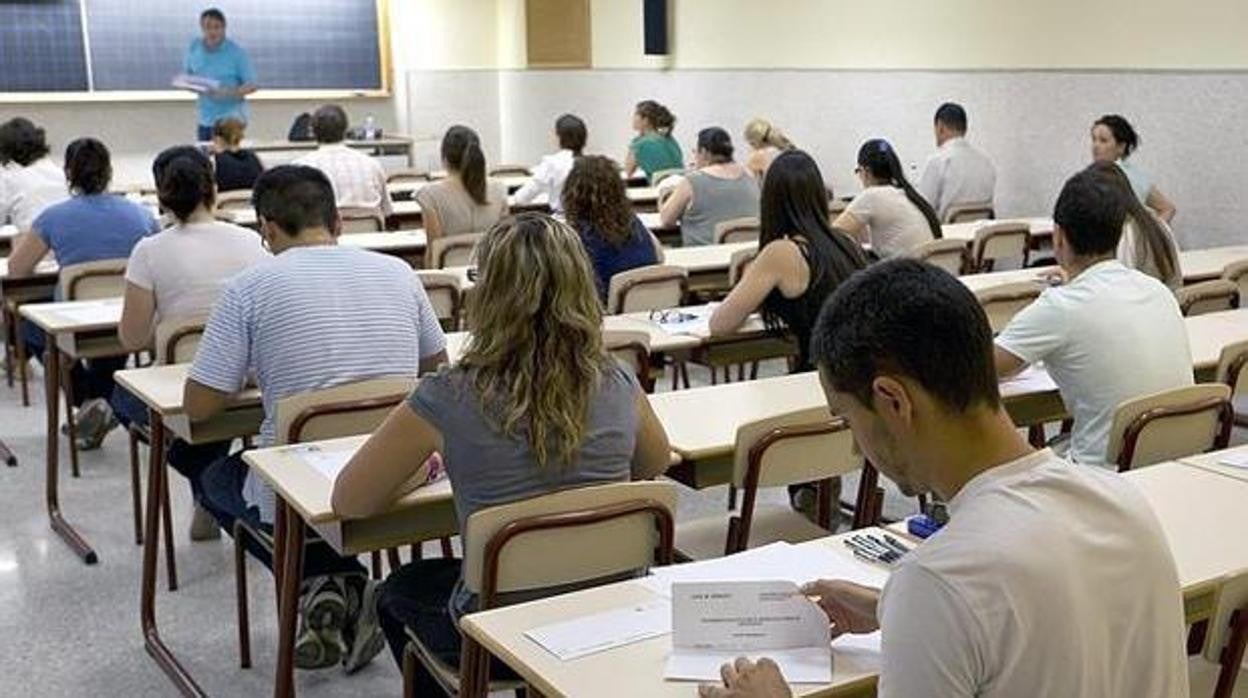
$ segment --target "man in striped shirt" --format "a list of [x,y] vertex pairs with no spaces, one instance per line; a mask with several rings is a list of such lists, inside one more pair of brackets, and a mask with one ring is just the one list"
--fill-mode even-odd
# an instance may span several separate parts
[[[445,337],[421,284],[403,261],[364,250],[336,245],[340,224],[329,179],[315,168],[291,165],[274,168],[257,179],[252,196],[265,244],[276,256],[236,276],[225,286],[208,322],[185,388],[185,408],[192,421],[217,415],[253,374],[261,390],[265,416],[259,433],[262,447],[274,443],[276,402],[291,395],[384,376],[414,376],[446,361]],[[303,625],[296,648],[296,664],[303,668],[319,668],[342,662],[349,673],[364,665],[384,646],[373,614],[372,587],[357,559],[338,556],[323,541],[309,545],[305,555],[305,601],[301,604]],[[202,504],[229,533],[238,518],[261,529],[272,526],[275,496],[236,455],[207,467],[197,486]],[[263,563],[272,567],[268,551],[254,550]]]

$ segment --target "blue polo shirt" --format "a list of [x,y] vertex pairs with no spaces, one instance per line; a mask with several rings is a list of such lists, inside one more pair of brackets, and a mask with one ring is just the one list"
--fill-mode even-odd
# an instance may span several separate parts
[[[235,87],[256,82],[256,76],[246,52],[237,44],[227,38],[214,49],[208,49],[200,37],[191,42],[186,55],[183,69],[187,74],[215,79],[224,87]],[[244,99],[240,97],[219,98],[201,93],[198,97],[198,123],[202,126],[211,126],[224,117],[233,116],[248,121],[248,111]]]

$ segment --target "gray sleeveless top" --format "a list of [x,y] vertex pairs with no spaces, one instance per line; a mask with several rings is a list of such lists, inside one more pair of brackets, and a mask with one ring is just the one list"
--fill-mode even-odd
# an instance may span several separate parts
[[755,178],[746,173],[735,179],[724,179],[708,175],[702,172],[694,172],[686,175],[693,192],[692,202],[681,218],[681,233],[683,246],[692,246],[714,244],[714,228],[718,223],[738,218],[758,216],[760,194]]

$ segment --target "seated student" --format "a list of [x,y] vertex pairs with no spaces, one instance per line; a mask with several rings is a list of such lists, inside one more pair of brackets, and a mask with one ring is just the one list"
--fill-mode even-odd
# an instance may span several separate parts
[[935,210],[941,222],[946,220],[950,209],[956,205],[985,203],[992,204],[995,190],[996,172],[991,160],[966,140],[967,118],[965,110],[956,103],[944,103],[937,109],[934,119],[935,140],[939,150],[928,159],[916,188]]
[[[832,412],[846,417],[865,456],[907,495],[931,492],[950,504],[949,524],[898,562],[882,591],[843,581],[820,580],[802,589],[821,606],[830,620],[832,636],[881,630],[883,655],[878,685],[880,698],[920,696],[960,697],[1171,698],[1188,695],[1185,619],[1176,565],[1154,512],[1138,490],[1115,474],[1075,467],[1049,450],[1034,451],[1021,436],[1002,405],[993,365],[992,335],[987,319],[971,292],[955,278],[933,266],[906,259],[883,262],[855,276],[839,289],[819,318],[812,350]],[[740,660],[723,668],[724,685],[700,687],[703,698],[755,698],[790,695],[774,663]]]
[[1154,212],[1164,222],[1170,225],[1178,209],[1153,183],[1150,175],[1129,160],[1139,145],[1140,140],[1135,130],[1125,118],[1119,115],[1105,115],[1095,122],[1091,131],[1093,162],[1112,162],[1118,165],[1127,176],[1138,200]]
[[0,224],[11,223],[22,233],[28,232],[35,218],[49,205],[65,200],[69,195],[63,170],[51,161],[44,131],[25,118],[16,117],[0,125],[0,188]]
[[875,139],[865,142],[859,151],[856,171],[864,188],[838,217],[833,225],[846,231],[861,241],[870,243],[873,254],[881,258],[890,258],[910,251],[924,243],[942,236],[940,221],[932,207],[907,181],[900,161],[893,147],[885,140]]
[[296,160],[294,164],[313,167],[325,173],[333,186],[337,207],[372,209],[386,218],[392,214],[393,208],[386,181],[386,174],[381,164],[374,158],[347,146],[343,142],[348,126],[348,119],[344,110],[338,105],[325,105],[316,110],[312,118],[312,129],[318,145],[317,150]]
[[[274,255],[227,281],[210,316],[185,388],[185,411],[192,421],[204,420],[221,412],[253,374],[262,394],[264,416],[258,444],[265,446],[275,443],[275,405],[289,395],[385,376],[414,376],[445,361],[445,338],[424,290],[403,261],[362,249],[335,245],[340,225],[329,180],[318,169],[289,165],[269,169],[255,183],[253,199],[265,245]],[[338,556],[325,542],[317,542],[306,548],[303,626],[296,643],[295,662],[301,668],[328,667],[341,661],[349,673],[367,663],[383,647],[372,610],[372,587],[356,558]],[[200,502],[229,534],[238,518],[270,532],[276,507],[273,494],[236,454],[204,469],[199,481]],[[267,550],[252,550],[267,567],[273,564]]]
[[780,153],[795,148],[794,144],[787,138],[783,132],[764,119],[756,118],[748,122],[744,131],[745,140],[750,146],[752,150],[745,163],[746,168],[751,171],[761,183],[766,172],[771,163]]
[[564,210],[562,195],[564,183],[573,167],[574,161],[580,157],[587,140],[587,131],[585,123],[577,116],[570,114],[564,114],[557,119],[555,126],[555,136],[560,149],[557,153],[543,157],[541,161],[533,170],[530,180],[514,194],[516,204],[527,204],[532,202],[541,194],[546,194],[552,210],[557,213]]
[[600,300],[606,304],[611,277],[620,272],[658,263],[658,253],[649,230],[634,213],[616,163],[605,156],[585,156],[578,158],[569,175],[563,192],[568,224],[578,232],[591,263]]
[[[348,519],[384,512],[404,491],[406,484],[431,454],[441,452],[452,486],[461,533],[468,518],[480,509],[575,486],[651,478],[665,471],[669,457],[668,440],[634,374],[605,352],[601,332],[602,313],[594,289],[593,274],[576,232],[543,214],[526,213],[504,220],[488,232],[478,251],[480,273],[469,313],[473,334],[460,362],[420,381],[407,403],[398,407],[353,457],[334,483],[333,511]],[[393,573],[383,585],[377,609],[393,654],[400,665],[409,627],[445,662],[458,665],[460,641],[457,618],[475,609],[476,599],[463,588],[458,558],[416,561]],[[416,696],[441,695],[431,676],[420,676]]]
[[664,106],[652,100],[645,100],[636,105],[633,120],[633,129],[639,134],[631,140],[625,161],[624,172],[630,176],[640,167],[652,184],[658,183],[654,180],[654,174],[667,170],[683,170],[685,166],[681,149],[672,134],[676,120],[675,116]]
[[[159,224],[151,212],[121,196],[107,192],[112,173],[110,153],[103,143],[90,137],[70,142],[65,154],[65,174],[72,195],[70,199],[48,207],[34,219],[30,231],[19,238],[9,260],[9,274],[15,277],[27,277],[50,250],[61,267],[89,262],[127,258],[140,239],[159,230]],[[86,360],[73,367],[72,377],[74,398],[79,409],[76,426],[79,451],[95,449],[118,422],[107,400],[113,393],[113,373],[126,365],[127,356]],[[40,357],[46,345],[45,334],[32,325],[26,325],[25,337],[30,355]]]
[[219,191],[247,190],[252,188],[255,181],[264,170],[263,165],[255,152],[241,147],[245,129],[245,123],[238,118],[228,117],[219,120],[214,124],[212,142],[216,184]]
[[439,237],[485,232],[509,211],[506,185],[501,182],[487,178],[486,163],[478,135],[466,126],[454,125],[445,133],[441,145],[441,160],[448,174],[447,178],[423,187],[415,193],[415,200],[420,204],[423,224],[430,241]]
[[1101,178],[1087,171],[1074,175],[1064,187],[1055,205],[1053,243],[1055,257],[1068,281],[1064,285],[1046,289],[1036,301],[1016,315],[996,339],[996,364],[998,376],[1010,376],[1029,364],[1043,361],[1074,418],[1069,455],[1074,462],[1090,465],[1104,465],[1114,409],[1125,399],[1193,384],[1193,364],[1188,342],[1188,335],[1174,294],[1157,280],[1124,266],[1115,259],[1126,213],[1121,195]]
[[734,148],[728,133],[723,128],[711,127],[699,131],[695,156],[696,170],[687,174],[661,207],[660,218],[663,227],[675,227],[679,222],[683,246],[705,245],[714,243],[714,229],[718,223],[745,217],[757,217],[759,213],[759,184],[749,171],[733,160]]
[[1178,249],[1169,226],[1143,205],[1133,193],[1130,182],[1123,170],[1113,163],[1105,162],[1095,162],[1087,169],[1108,184],[1122,199],[1126,207],[1126,220],[1115,257],[1125,266],[1142,272],[1160,281],[1174,292],[1183,287],[1183,280]]
[[[154,236],[141,240],[132,251],[126,270],[126,293],[118,332],[123,347],[134,352],[151,348],[156,326],[164,322],[190,320],[208,315],[227,280],[268,257],[256,232],[216,220],[213,215],[215,192],[212,161],[201,150],[187,145],[165,149],[154,161],[153,172],[161,207],[173,215],[176,224]],[[201,469],[229,452],[229,442],[191,446],[177,439],[170,449],[169,463],[197,486]],[[147,407],[118,385],[111,403],[121,422],[147,424]],[[191,524],[191,540],[203,540],[220,536],[216,521],[197,505]]]

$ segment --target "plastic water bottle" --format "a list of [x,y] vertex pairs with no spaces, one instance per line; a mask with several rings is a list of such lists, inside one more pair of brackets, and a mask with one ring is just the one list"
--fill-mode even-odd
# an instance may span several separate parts
[[371,113],[365,117],[363,128],[363,138],[366,140],[373,140],[377,138],[377,130],[375,118]]

